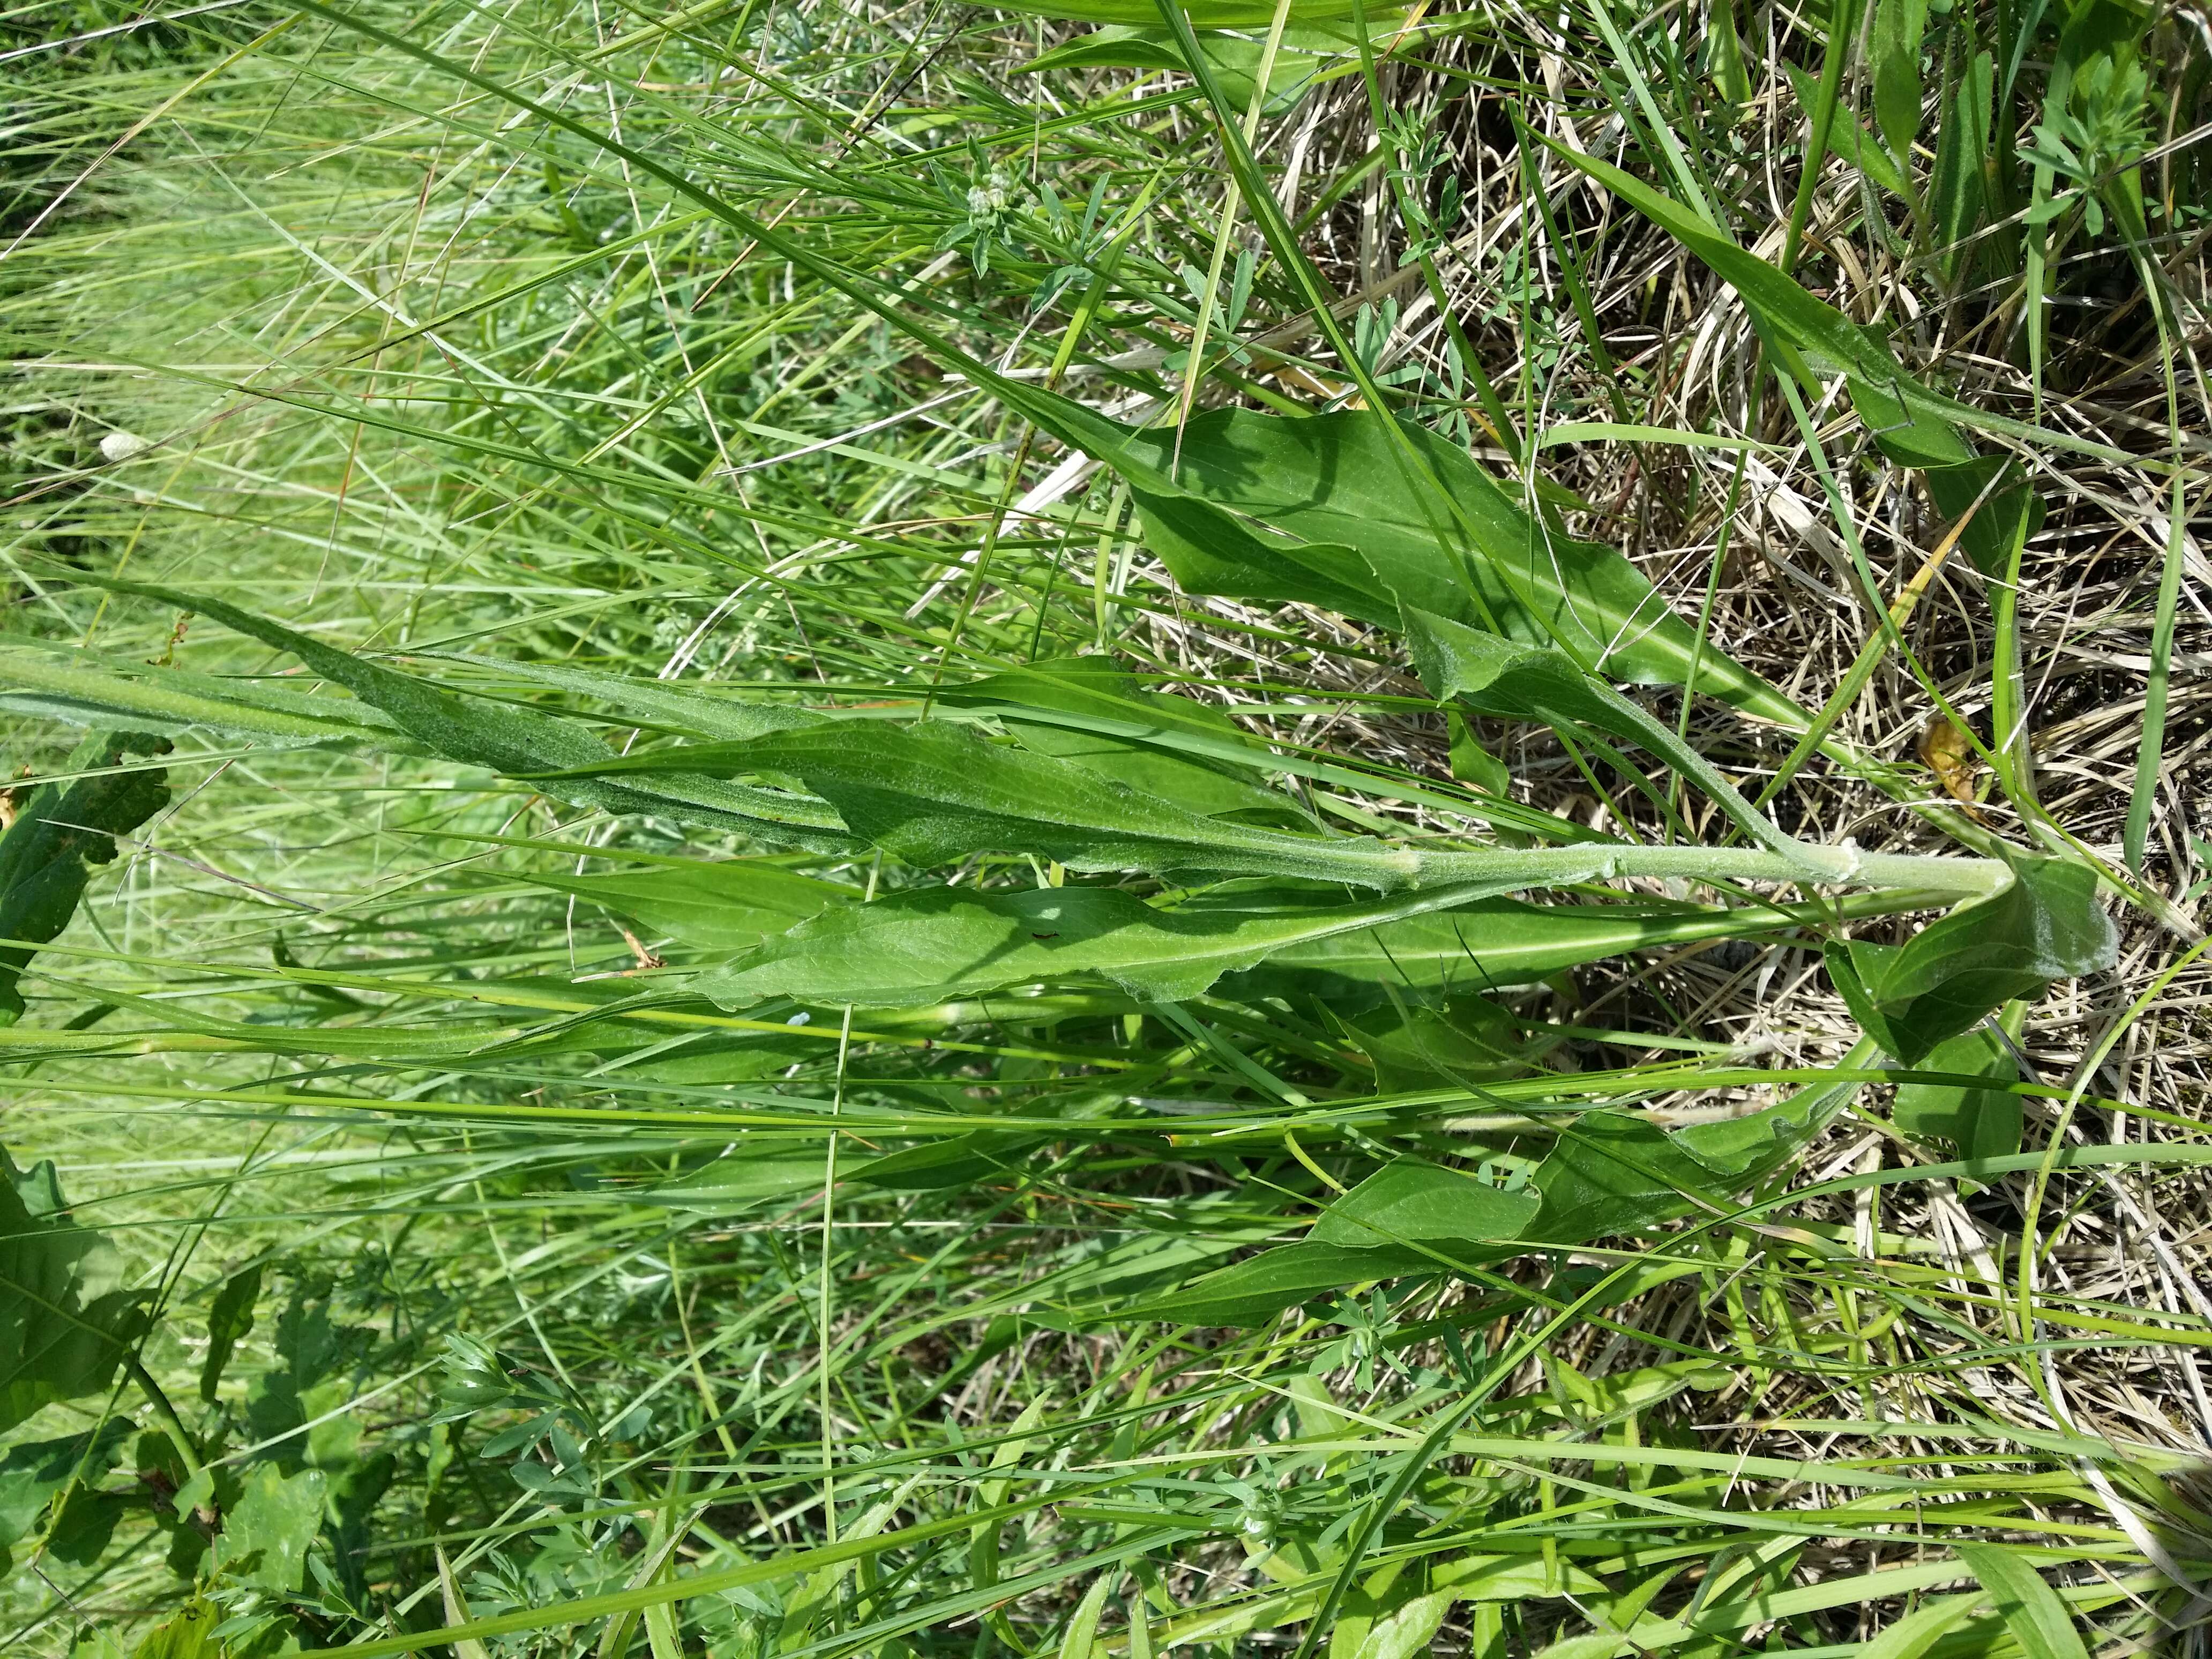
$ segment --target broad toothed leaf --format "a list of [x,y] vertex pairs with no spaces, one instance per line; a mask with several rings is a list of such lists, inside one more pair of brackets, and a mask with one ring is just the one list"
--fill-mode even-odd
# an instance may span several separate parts
[[123,1285],[121,1259],[105,1237],[78,1225],[68,1211],[52,1163],[44,1162],[23,1171],[0,1148],[0,1430],[10,1428],[50,1401],[79,1399],[106,1389],[119,1363],[146,1328],[142,1296]]
[[123,1445],[132,1436],[136,1426],[128,1417],[109,1418],[95,1430],[61,1438],[15,1445],[0,1458],[0,1551],[30,1533],[51,1499],[75,1481],[97,1483],[104,1478]]
[[281,1593],[299,1590],[306,1576],[307,1552],[323,1523],[327,1477],[320,1469],[306,1469],[288,1476],[272,1462],[257,1464],[242,1480],[240,1497],[225,1512],[222,1529],[215,1542],[214,1558],[219,1574],[233,1582]]
[[88,882],[88,865],[107,864],[116,857],[116,836],[130,834],[167,805],[170,797],[165,769],[125,769],[127,756],[165,754],[172,748],[167,739],[135,732],[96,733],[76,748],[64,769],[100,774],[40,785],[20,806],[14,822],[0,838],[0,1026],[13,1023],[25,1010],[16,983],[38,946],[57,937],[73,918]]

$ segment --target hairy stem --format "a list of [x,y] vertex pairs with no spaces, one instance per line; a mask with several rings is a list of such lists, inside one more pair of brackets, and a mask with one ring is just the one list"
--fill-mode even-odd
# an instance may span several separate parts
[[1620,846],[1464,852],[1416,852],[1401,855],[1407,874],[1417,886],[1447,881],[1495,881],[1522,877],[1529,887],[1632,877],[1674,878],[1696,882],[1766,881],[1917,890],[1958,897],[1983,896],[2000,892],[2012,881],[2012,870],[2001,860],[1862,852],[1849,844],[1840,847],[1803,846],[1796,854],[1784,854],[1741,847]]

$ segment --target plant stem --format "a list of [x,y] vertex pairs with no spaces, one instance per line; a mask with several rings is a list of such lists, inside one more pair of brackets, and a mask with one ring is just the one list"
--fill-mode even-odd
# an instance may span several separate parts
[[1672,878],[1697,882],[1757,881],[1810,883],[1884,889],[1911,889],[1960,897],[1994,895],[2010,884],[2012,870],[2000,860],[1869,853],[1850,847],[1804,846],[1795,854],[1743,847],[1715,848],[1673,845],[1417,852],[1399,854],[1413,884],[1425,886],[1457,881],[1507,882],[1534,888],[1624,878]]
[[2124,857],[2130,874],[2142,878],[2152,811],[2160,780],[2170,688],[2170,674],[2187,522],[2182,435],[2170,307],[2163,294],[2160,270],[2138,249],[2136,262],[2143,276],[2163,347],[2170,429],[2176,464],[2172,483],[2167,536],[2154,618],[2148,678],[2130,803],[2124,830]]
[[1785,276],[1793,274],[1821,170],[1826,158],[1843,74],[1859,16],[1858,0],[1836,0],[1814,99],[1804,165],[1785,232],[1785,240],[1778,264]]
[[174,1445],[183,1462],[187,1477],[198,1474],[203,1468],[199,1450],[164,1390],[134,1353],[125,1359],[125,1370],[144,1395],[155,1419]]
[[2027,520],[2021,514],[2009,539],[2005,568],[2001,577],[1989,584],[1993,618],[1992,665],[1991,755],[2006,796],[2026,807],[2034,802],[2033,761],[2026,717],[2026,694],[2019,632],[2019,599]]

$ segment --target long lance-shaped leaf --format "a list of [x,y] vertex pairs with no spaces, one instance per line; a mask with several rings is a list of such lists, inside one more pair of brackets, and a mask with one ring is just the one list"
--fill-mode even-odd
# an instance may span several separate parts
[[1044,661],[958,686],[939,688],[934,700],[938,705],[988,709],[1009,724],[1024,746],[1079,763],[1122,782],[1212,816],[1249,812],[1254,822],[1285,822],[1310,829],[1311,819],[1290,796],[1263,787],[1253,774],[1280,766],[1273,751],[1246,737],[1224,712],[1184,698],[1144,691],[1109,659],[1091,657]]
[[[1014,0],[1003,9],[1060,20],[1114,25],[1139,25],[1154,23],[1158,15],[1148,0]],[[1273,0],[1195,0],[1190,9],[1198,27],[1213,29],[1249,27],[1266,28],[1274,14]],[[1293,24],[1346,21],[1355,15],[1352,0],[1293,0],[1287,15]]]
[[1609,956],[1724,938],[1749,939],[1930,906],[1928,895],[1858,895],[1829,905],[1717,907],[1661,901],[1540,906],[1462,890],[1362,905],[1318,904],[1313,890],[1231,885],[1164,909],[1115,890],[1067,888],[1008,894],[945,888],[909,892],[860,906],[849,890],[748,860],[600,877],[530,876],[532,882],[581,896],[701,948],[750,951],[690,986],[727,1007],[773,994],[824,1003],[906,1006],[1076,974],[1101,974],[1142,995],[1188,998],[1229,975],[1237,997],[1310,995],[1329,1003],[1385,985],[1420,992],[1455,986],[1480,991],[1525,983]]
[[596,776],[594,765],[611,757],[605,744],[581,723],[539,711],[464,699],[425,680],[331,646],[270,619],[205,596],[155,584],[100,577],[97,585],[204,614],[239,632],[297,657],[315,672],[343,686],[426,748],[453,760],[514,777],[574,779],[556,791],[574,803],[630,815],[659,813],[826,850],[850,845],[833,812],[802,799],[674,771],[662,775],[650,791]]
[[[1544,1202],[1528,1237],[1554,1243],[1580,1243],[1601,1235],[1639,1230],[1686,1215],[1729,1207],[1730,1195],[1779,1170],[1840,1114],[1863,1085],[1856,1080],[1817,1083],[1771,1106],[1744,1116],[1666,1131],[1635,1115],[1589,1115],[1568,1129],[1532,1179]],[[1875,1040],[1863,1036],[1835,1068],[1847,1077],[1879,1059]]]
[[[1804,713],[1772,684],[1706,645],[1630,562],[1612,548],[1562,535],[1528,512],[1462,449],[1417,426],[1401,434],[1452,504],[1411,482],[1395,442],[1366,414],[1345,412],[1296,419],[1225,409],[1195,417],[1183,431],[1180,468],[1173,468],[1173,434],[1130,431],[1113,458],[1144,512],[1146,539],[1187,589],[1274,602],[1298,599],[1382,625],[1404,629],[1415,608],[1529,644],[1564,649],[1602,673],[1643,684],[1685,685],[1694,671],[1700,690],[1760,718],[1802,728]],[[1279,532],[1270,538],[1246,526],[1239,514]],[[1482,556],[1469,559],[1459,550],[1470,540]]]
[[606,704],[629,719],[715,739],[737,740],[812,723],[819,716],[800,708],[756,702],[675,685],[658,679],[577,668],[568,665],[425,653],[433,659],[459,662],[500,678],[509,678],[578,694]]
[[[44,650],[0,647],[0,686],[22,689],[0,691],[0,707],[82,726],[107,726],[126,719],[149,728],[175,732],[194,727],[282,743],[353,744],[392,753],[435,753],[369,702],[314,696],[288,688],[167,667],[136,676],[70,665]],[[803,710],[714,696],[649,680],[556,665],[457,658],[500,676],[582,694],[640,721],[718,739],[738,739],[805,724],[817,718]]]
[[1100,974],[1140,998],[1179,1000],[1202,994],[1224,974],[1249,969],[1282,950],[1490,897],[1495,888],[1480,882],[1364,904],[1301,908],[1159,909],[1118,889],[1064,888],[1005,894],[942,887],[827,912],[694,982],[692,988],[727,1008],[777,995],[830,1004],[914,1005],[1077,974]]
[[68,665],[46,652],[15,647],[0,651],[0,686],[22,689],[0,692],[0,706],[80,726],[111,726],[121,720],[171,732],[198,727],[283,743],[339,743],[423,753],[392,720],[366,703],[313,697],[296,690],[169,668],[133,677]]
[[[1207,63],[1178,0],[1155,0],[1213,110],[1232,173],[1270,246],[1305,299],[1340,363],[1358,386],[1375,427],[1400,458],[1408,487],[1425,504],[1439,503],[1457,524],[1461,547],[1483,553],[1498,579],[1521,588],[1519,610],[1534,617],[1557,647],[1586,672],[1593,672],[1623,640],[1607,640],[1607,651],[1593,657],[1575,628],[1553,625],[1559,614],[1533,579],[1572,556],[1564,538],[1541,524],[1526,542],[1489,545],[1476,514],[1432,468],[1409,428],[1392,413],[1392,406],[1336,322],[1326,286],[1299,245]],[[1690,668],[1711,663],[1716,673],[1715,696],[1802,731],[1811,718],[1782,694],[1737,667],[1747,683],[1729,688],[1721,653],[1698,650],[1693,638],[1675,684],[1684,684]],[[1871,770],[1864,760],[1841,745],[1824,743],[1822,748],[1863,774]],[[1490,631],[1513,634],[1493,611],[1480,620]],[[1655,648],[1667,643],[1662,624],[1656,616],[1650,622]],[[1479,609],[1488,606],[1470,575]],[[1583,599],[1576,594],[1566,613],[1575,615]],[[1451,616],[1455,606],[1429,607]],[[1698,689],[1709,689],[1702,671]]]
[[[696,745],[607,761],[628,773],[664,765],[792,776],[830,802],[852,832],[919,866],[949,862],[981,850],[1047,855],[1076,869],[1288,875],[1386,890],[1478,878],[1482,872],[1463,866],[1448,878],[1437,861],[1483,855],[1422,853],[1367,838],[1294,836],[1213,817],[1130,788],[1076,763],[987,741],[961,724],[924,720],[900,729],[878,722],[829,724],[730,745]],[[1596,868],[1605,856],[1600,848],[1565,849],[1576,869]]]
[[930,720],[897,730],[877,722],[827,722],[740,744],[692,745],[602,759],[594,773],[790,776],[833,805],[851,832],[915,864],[936,865],[981,852],[1029,853],[1086,871],[1141,869],[1164,874],[1266,875],[1334,882],[1384,890],[1486,882],[1495,892],[1638,875],[1676,876],[1695,880],[1803,880],[1969,894],[1996,892],[2012,878],[2002,861],[1861,853],[1856,848],[1795,845],[1788,856],[1762,848],[1613,844],[1529,848],[1397,846],[1373,837],[1297,836],[1206,816],[1130,788],[1078,763],[988,742],[961,726]]
[[1272,770],[1281,764],[1274,752],[1242,732],[1224,710],[1184,697],[1142,690],[1136,678],[1110,659],[1100,656],[1042,659],[977,679],[939,688],[934,701],[942,704],[994,709],[1020,720],[1063,720],[1074,729],[1112,733],[1175,748],[1240,770]]
[[750,948],[859,895],[852,889],[751,860],[682,861],[648,871],[605,875],[527,874],[527,881],[580,897],[636,920],[654,932],[707,950],[730,951]]
[[[1447,544],[1460,565],[1458,585],[1479,615],[1469,619],[1492,631],[1511,633],[1513,621],[1526,619],[1585,672],[1595,672],[1623,640],[1588,596],[1546,578],[1561,569],[1566,538],[1546,521],[1531,520],[1520,539],[1499,541],[1474,506],[1486,493],[1478,489],[1468,495],[1442,477],[1412,428],[1401,421],[1334,315],[1334,296],[1304,252],[1199,43],[1181,0],[1154,0],[1212,108],[1231,173],[1273,252],[1301,294],[1340,365],[1359,387],[1370,421],[1423,515],[1434,514],[1454,531]],[[1747,696],[1784,722],[1802,726],[1807,717],[1778,693],[1759,683],[1739,688],[1731,701]],[[1473,571],[1477,560],[1514,593],[1516,603],[1502,610],[1492,605]],[[1680,684],[1700,657],[1682,659]],[[1455,615],[1461,606],[1430,606]]]
[[[1150,750],[1204,763],[1233,777],[1256,772],[1288,774],[1359,793],[1405,800],[1441,812],[1470,813],[1492,823],[1553,841],[1613,842],[1620,838],[1555,817],[1537,809],[1491,798],[1474,803],[1394,777],[1318,758],[1296,746],[1279,752],[1241,732],[1224,712],[1188,699],[1162,694],[1134,692],[1134,680],[1102,657],[1041,662],[973,682],[939,687],[936,704],[983,710],[1018,727],[1024,742],[1053,754],[1068,751],[1036,736],[1042,726],[1058,726],[1072,737],[1085,734],[1121,739]],[[1136,776],[1118,772],[1139,789],[1146,787]],[[1289,805],[1288,796],[1276,796],[1277,811]]]

